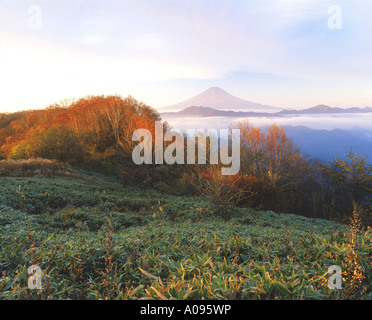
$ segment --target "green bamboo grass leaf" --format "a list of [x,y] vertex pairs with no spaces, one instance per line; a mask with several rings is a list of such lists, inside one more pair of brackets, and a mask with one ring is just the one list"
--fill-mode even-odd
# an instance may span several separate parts
[[286,285],[280,282],[276,282],[275,284],[275,288],[277,289],[283,294],[287,297],[290,297],[291,296],[291,292]]
[[[345,259],[346,249],[343,237],[331,235],[341,229],[340,225],[322,220],[310,220],[292,215],[278,215],[273,213],[259,212],[252,218],[252,211],[240,208],[239,212],[253,220],[247,225],[235,217],[226,223],[204,213],[201,219],[195,208],[208,209],[211,204],[207,201],[186,197],[182,198],[159,194],[150,190],[143,191],[99,182],[93,184],[88,182],[60,179],[21,179],[17,181],[4,178],[0,187],[0,271],[6,270],[4,280],[0,279],[0,299],[19,299],[25,290],[17,285],[26,283],[28,273],[22,281],[22,269],[29,258],[28,222],[32,222],[31,236],[37,243],[37,258],[47,273],[51,287],[50,298],[55,299],[104,299],[108,297],[131,299],[231,299],[272,299],[276,297],[296,299],[335,299],[339,297],[327,289],[325,272],[330,261],[339,264]],[[26,197],[25,208],[40,207],[41,211],[36,215],[20,212],[11,207],[13,200],[7,190],[16,190],[20,183]],[[361,244],[359,256],[368,281],[372,276],[367,271],[372,253],[371,238],[365,237]],[[165,210],[180,210],[182,214],[175,222],[159,215],[155,220],[150,217],[159,204]],[[112,246],[110,253],[112,264],[110,276],[106,276],[107,264],[106,218],[110,218]],[[38,201],[44,201],[46,190],[51,195],[48,201],[61,199],[67,202],[70,207],[44,209]],[[75,226],[80,220],[87,228]],[[124,226],[123,221],[130,221],[131,227]],[[124,212],[117,212],[120,204]],[[282,226],[286,224],[286,232],[282,232]],[[95,227],[103,220],[102,227]],[[150,288],[151,284],[159,294]],[[363,298],[368,298],[369,290]],[[64,280],[62,287],[57,285]],[[105,285],[103,279],[109,279]],[[127,210],[126,205],[133,209]]]
[[158,280],[158,277],[155,276],[151,274],[140,268],[138,268],[143,274],[147,276],[156,280]]

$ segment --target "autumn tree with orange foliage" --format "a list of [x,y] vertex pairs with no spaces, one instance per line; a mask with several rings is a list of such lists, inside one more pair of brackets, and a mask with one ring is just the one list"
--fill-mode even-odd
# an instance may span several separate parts
[[251,181],[256,195],[254,203],[257,208],[264,209],[272,209],[283,210],[293,206],[289,205],[289,195],[293,195],[294,189],[298,187],[303,177],[308,165],[306,160],[302,157],[297,146],[294,145],[291,139],[287,137],[283,128],[275,125],[270,126],[266,134],[259,128],[254,128],[247,120],[231,124],[229,129],[240,129],[241,135],[241,169],[239,175],[247,177],[255,177],[246,180]]
[[241,168],[244,173],[265,179],[267,183],[276,188],[284,179],[289,182],[291,174],[291,168],[304,164],[303,158],[300,154],[298,147],[294,145],[291,139],[287,137],[283,128],[275,125],[270,126],[266,135],[258,128],[255,128],[247,121],[231,124],[230,129],[240,129],[241,133]]
[[190,178],[190,182],[198,192],[210,198],[217,203],[227,203],[252,207],[259,209],[264,209],[288,211],[297,209],[296,205],[300,200],[301,194],[300,189],[308,169],[308,163],[300,154],[298,147],[293,144],[292,140],[287,137],[283,128],[275,125],[269,126],[267,135],[258,128],[254,128],[247,120],[230,125],[230,130],[239,128],[241,138],[240,153],[241,163],[240,172],[234,176],[228,177],[221,176],[220,165],[206,165],[201,168],[196,167],[195,172]]

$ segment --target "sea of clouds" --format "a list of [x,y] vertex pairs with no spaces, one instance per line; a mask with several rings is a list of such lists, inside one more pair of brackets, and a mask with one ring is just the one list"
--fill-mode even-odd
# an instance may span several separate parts
[[163,120],[168,122],[172,128],[181,130],[192,129],[219,129],[228,128],[229,124],[233,122],[248,120],[254,127],[261,127],[273,124],[284,126],[288,125],[295,126],[305,126],[312,129],[319,130],[332,130],[336,129],[349,130],[362,130],[370,132],[372,140],[372,113],[365,113],[361,114],[341,114],[319,115],[303,115],[279,117],[260,117],[244,118],[222,117],[182,117],[178,118],[174,117],[163,117]]

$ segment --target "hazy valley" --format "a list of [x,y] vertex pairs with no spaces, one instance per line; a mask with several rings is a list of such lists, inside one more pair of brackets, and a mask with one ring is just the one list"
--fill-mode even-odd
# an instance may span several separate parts
[[284,127],[288,136],[301,148],[302,154],[312,159],[317,159],[323,161],[332,161],[336,157],[342,158],[352,147],[355,152],[359,152],[372,158],[372,107],[358,108],[341,108],[319,105],[312,108],[297,110],[283,109],[283,110],[236,98],[220,88],[210,88],[201,94],[182,103],[159,110],[163,120],[168,122],[171,127],[182,130],[193,129],[219,129],[228,128],[231,123],[248,120],[253,126],[262,128],[263,130],[272,124],[276,124]]

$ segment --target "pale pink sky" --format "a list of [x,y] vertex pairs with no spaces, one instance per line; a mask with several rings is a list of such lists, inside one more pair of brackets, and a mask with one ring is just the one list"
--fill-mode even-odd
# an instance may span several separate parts
[[[321,104],[343,107],[372,105],[372,50],[370,13],[372,9],[372,1],[364,0],[329,1],[325,0],[238,0],[232,1],[218,0],[212,1],[178,0],[102,1],[94,0],[46,1],[0,0],[0,112],[31,108],[41,108],[67,98],[78,98],[90,94],[112,94],[131,95],[157,109],[183,101],[213,86],[218,86],[243,99],[283,108],[303,108]],[[342,29],[331,30],[327,24],[332,15],[327,10],[336,3],[340,4],[342,23]]]

